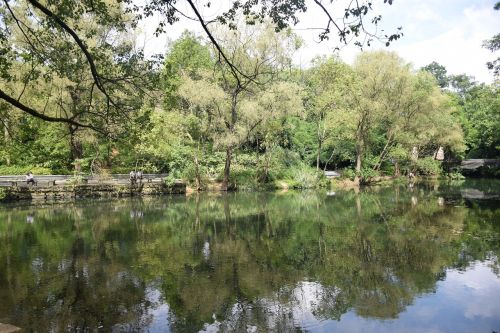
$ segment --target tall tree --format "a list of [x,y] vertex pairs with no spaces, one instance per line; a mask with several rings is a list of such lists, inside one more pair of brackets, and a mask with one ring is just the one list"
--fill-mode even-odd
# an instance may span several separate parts
[[[135,48],[133,35],[130,35],[131,24],[122,5],[109,1],[100,1],[98,7],[93,9],[87,8],[92,4],[64,1],[57,6],[52,4],[46,5],[34,0],[23,0],[16,2],[5,1],[1,5],[0,14],[5,24],[1,40],[4,53],[1,77],[2,83],[0,97],[15,108],[43,120],[53,122],[65,122],[73,128],[90,128],[104,134],[110,132],[115,124],[126,121],[129,113],[137,108],[136,102],[144,94],[150,78],[147,72],[151,65],[142,60],[142,52]],[[29,93],[38,93],[48,98],[48,104],[41,107],[26,98]],[[68,102],[60,98],[71,100],[71,111],[66,104]],[[25,68],[25,72],[16,72],[15,68]]]
[[337,115],[346,109],[352,107],[352,99],[348,98],[349,94],[357,89],[357,83],[355,74],[349,66],[343,63],[338,59],[332,57],[328,58],[318,58],[313,62],[313,66],[308,74],[308,91],[309,95],[307,100],[308,116],[310,120],[315,124],[317,145],[316,150],[316,167],[318,171],[320,167],[320,160],[323,147],[326,141],[330,139],[336,133],[335,128],[339,127],[338,119]]
[[421,68],[423,70],[428,72],[432,74],[435,79],[437,80],[438,84],[441,88],[446,88],[449,84],[449,80],[445,66],[442,65],[434,61],[433,62]]
[[[397,163],[399,159],[409,155],[412,147],[435,149],[441,145],[458,152],[463,150],[461,131],[456,120],[451,115],[452,110],[450,100],[443,94],[429,74],[422,72],[414,73],[409,65],[394,53],[380,51],[364,53],[358,57],[354,66],[359,79],[361,90],[352,92],[350,96],[355,98],[355,107],[350,111],[351,116],[343,118],[351,119],[356,145],[356,163],[355,168],[358,181],[363,169],[371,168],[375,171],[379,171],[383,162],[390,158]],[[365,163],[366,157],[370,157],[369,163]],[[407,154],[400,154],[402,149]]]
[[[183,88],[183,96],[195,106],[205,109],[210,113],[213,125],[214,140],[217,146],[222,147],[225,151],[225,163],[222,188],[226,190],[229,186],[231,164],[233,157],[234,150],[246,142],[254,130],[268,118],[274,116],[275,109],[287,105],[284,100],[297,98],[297,89],[276,82],[278,71],[291,66],[291,54],[300,44],[295,36],[289,31],[276,33],[273,26],[269,24],[253,26],[243,26],[237,31],[228,30],[222,27],[218,35],[225,54],[229,56],[232,64],[236,64],[243,77],[239,78],[232,75],[233,67],[224,63],[219,64],[219,71],[215,77],[206,76],[200,80],[193,80],[186,78]],[[273,97],[276,105],[270,104],[268,89],[276,93]],[[260,112],[262,102],[266,102],[267,112]]]
[[[113,26],[116,31],[130,31],[130,21],[135,25],[143,18],[159,13],[163,19],[157,28],[157,33],[163,32],[167,24],[173,24],[182,16],[186,16],[199,22],[221,59],[230,68],[230,72],[240,84],[244,73],[222,49],[209,27],[209,23],[203,18],[200,9],[211,6],[211,1],[196,3],[191,0],[186,1],[194,14],[192,15],[181,12],[176,6],[177,0],[153,0],[141,5],[131,0],[125,0],[117,3],[107,0],[62,0],[57,3],[28,0],[19,1],[19,6],[7,0],[0,3],[0,18],[8,24],[0,26],[0,53],[2,57],[0,63],[0,77],[5,81],[18,80],[9,73],[13,63],[24,53],[36,58],[39,64],[60,64],[65,59],[72,59],[75,52],[81,53],[86,61],[86,68],[95,86],[94,95],[105,100],[105,107],[97,111],[95,116],[108,119],[112,116],[122,116],[128,109],[126,103],[122,102],[120,97],[114,96],[116,90],[128,90],[127,96],[134,92],[141,90],[142,84],[134,84],[131,76],[126,73],[106,73],[105,65],[101,64],[102,50],[89,41],[95,34],[91,31],[83,31],[80,27],[79,22],[90,16],[99,25]],[[314,5],[319,7],[324,16],[325,27],[321,31],[319,37],[323,40],[328,38],[332,32],[336,32],[342,43],[353,42],[360,46],[371,43],[375,39],[384,41],[387,45],[402,36],[400,29],[395,33],[388,35],[381,35],[371,28],[379,23],[381,16],[374,16],[367,25],[364,18],[373,13],[372,3],[368,0],[352,2],[346,7],[339,9],[341,14],[339,19],[334,7],[315,0]],[[247,24],[255,24],[269,18],[275,25],[275,30],[280,31],[298,22],[298,14],[307,10],[305,0],[282,1],[270,0],[247,0],[234,2],[227,10],[218,15],[214,20],[235,30],[240,15],[244,15]],[[44,111],[19,99],[17,94],[2,87],[0,91],[0,98],[9,104],[26,113],[44,120],[54,122],[64,122],[80,127],[87,127],[103,131],[102,123],[94,124],[94,119],[87,119],[82,116],[76,117],[68,117],[48,114]],[[18,30],[22,43],[16,43],[14,36]],[[124,10],[134,16],[130,18],[123,15]],[[392,4],[392,0],[384,0],[384,3]],[[37,23],[37,28],[33,30],[32,23]],[[119,86],[113,92],[112,86]]]

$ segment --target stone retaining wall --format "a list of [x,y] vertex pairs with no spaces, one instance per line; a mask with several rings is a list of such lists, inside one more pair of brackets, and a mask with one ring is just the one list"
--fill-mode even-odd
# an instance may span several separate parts
[[86,198],[114,198],[136,196],[153,195],[182,194],[186,192],[186,184],[179,181],[172,185],[168,185],[164,183],[146,183],[134,185],[112,184],[84,184],[72,185],[50,186],[45,187],[43,186],[13,186],[0,188],[0,201],[37,200],[62,200]]

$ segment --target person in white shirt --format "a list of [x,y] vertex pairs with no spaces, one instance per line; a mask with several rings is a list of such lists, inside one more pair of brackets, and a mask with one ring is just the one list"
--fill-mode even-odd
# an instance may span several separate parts
[[132,170],[129,175],[130,181],[132,185],[136,183],[136,175],[135,171]]
[[30,182],[32,185],[35,185],[35,180],[33,175],[30,170],[30,172],[26,175],[26,181],[29,186]]

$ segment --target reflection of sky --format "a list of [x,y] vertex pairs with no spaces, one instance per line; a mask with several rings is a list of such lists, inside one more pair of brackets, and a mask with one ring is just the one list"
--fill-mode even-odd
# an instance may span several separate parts
[[[318,301],[324,293],[323,285],[313,282],[303,282],[298,284],[293,291],[293,301],[283,304],[278,304],[276,300],[262,299],[256,302],[267,308],[269,328],[275,327],[273,323],[285,308],[293,314],[294,325],[300,327],[305,331],[316,332],[415,332],[484,332],[488,333],[500,330],[500,279],[492,272],[487,263],[477,262],[466,271],[448,270],[445,281],[438,281],[435,293],[427,294],[415,299],[397,319],[383,320],[359,317],[353,309],[340,317],[340,321],[332,320],[319,320],[314,314]],[[158,291],[150,291],[149,296],[150,300],[158,305],[152,313],[153,319],[147,331],[152,332],[169,332],[169,307],[162,302]],[[214,318],[214,322],[205,324],[203,332],[218,332],[223,318]],[[234,304],[231,318],[237,318],[239,306]],[[253,326],[247,326],[248,330],[252,331]],[[226,322],[227,327],[232,327],[230,323]]]
[[410,332],[489,332],[500,330],[500,279],[493,273],[486,263],[477,263],[465,272],[459,272],[455,270],[448,270],[445,281],[437,282],[437,290],[435,294],[428,294],[416,299],[413,305],[408,306],[405,312],[400,314],[398,319],[390,320],[378,320],[358,317],[353,310],[342,316],[340,322],[332,321],[323,322],[320,328],[308,327],[310,331],[315,332]]
[[144,330],[146,332],[170,332],[169,321],[170,314],[168,304],[162,302],[161,292],[157,289],[152,287],[150,289],[148,288],[146,296],[147,300],[153,305],[153,310],[151,310],[149,314],[153,318],[149,325],[149,328]]

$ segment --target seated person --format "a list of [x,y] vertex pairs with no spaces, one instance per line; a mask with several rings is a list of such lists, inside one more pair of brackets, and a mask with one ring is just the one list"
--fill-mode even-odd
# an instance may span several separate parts
[[129,175],[129,177],[131,184],[135,184],[136,180],[136,173],[133,171],[131,171]]
[[36,183],[32,173],[31,174],[31,170],[26,176],[26,181],[29,186],[30,182],[32,185],[36,185],[34,184]]

